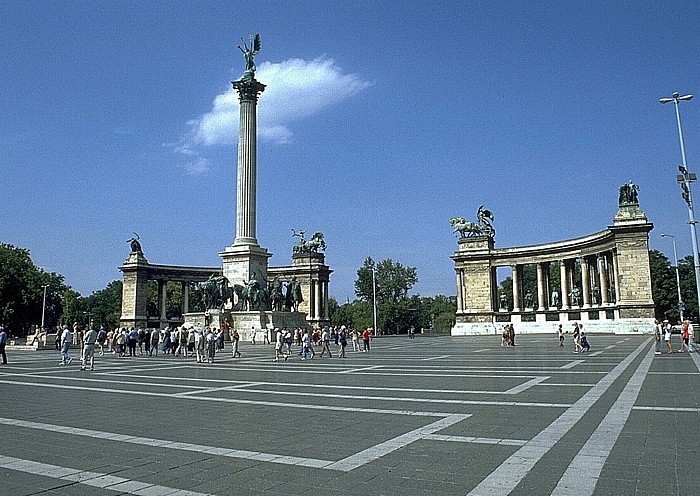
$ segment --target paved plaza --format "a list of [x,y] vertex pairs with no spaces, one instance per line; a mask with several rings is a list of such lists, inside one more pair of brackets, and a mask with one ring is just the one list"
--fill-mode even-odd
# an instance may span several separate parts
[[75,348],[73,364],[60,367],[58,352],[9,350],[9,364],[0,367],[0,495],[259,495],[616,495],[700,495],[700,355],[695,354],[654,355],[654,340],[647,336],[590,336],[591,353],[575,354],[569,337],[562,349],[555,334],[516,336],[516,347],[500,347],[500,337],[390,337],[374,339],[369,353],[349,351],[346,359],[318,357],[303,362],[295,352],[288,361],[273,362],[273,346],[242,344],[242,358],[232,359],[229,345],[213,364],[197,364],[194,359],[170,356],[123,358],[110,354],[96,358],[95,372],[80,371]]

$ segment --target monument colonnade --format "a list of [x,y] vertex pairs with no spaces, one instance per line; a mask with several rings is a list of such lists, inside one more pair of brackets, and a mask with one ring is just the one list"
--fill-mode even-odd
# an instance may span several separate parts
[[[502,308],[496,292],[492,294],[494,307],[516,313],[523,312],[598,308],[603,310],[616,302],[616,289],[618,284],[617,255],[612,234],[609,230],[569,242],[562,242],[545,245],[536,245],[517,248],[493,249],[490,254],[494,261],[491,269],[494,273],[492,277],[497,278],[496,272],[499,267],[510,267],[512,282],[512,305],[506,309]],[[457,311],[461,312],[469,308],[469,301],[466,297],[465,274],[468,269],[463,267],[456,270],[457,284]],[[524,285],[523,273],[526,266],[535,265],[536,281],[535,296]],[[558,266],[559,280],[552,280],[552,265]],[[581,290],[577,302],[575,288]]]
[[[622,195],[626,188],[636,193],[632,183],[621,188],[621,201],[612,225],[603,231],[578,238],[536,245],[495,249],[493,236],[479,235],[465,236],[458,240],[458,251],[451,257],[455,263],[457,294],[457,308],[452,335],[499,333],[505,323],[517,324],[520,332],[551,332],[565,322],[588,322],[586,329],[590,332],[653,332],[654,318],[654,303],[652,299],[648,236],[653,227],[639,207],[636,196],[629,198]],[[511,294],[505,294],[498,284],[497,269],[510,266],[512,282]]]

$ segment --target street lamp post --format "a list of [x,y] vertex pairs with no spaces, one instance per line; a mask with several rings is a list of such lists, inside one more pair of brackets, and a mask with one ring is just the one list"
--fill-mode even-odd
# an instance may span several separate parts
[[680,314],[680,318],[681,322],[684,321],[684,304],[682,300],[680,281],[678,263],[677,250],[676,248],[675,235],[661,234],[661,237],[668,237],[672,239],[674,256],[675,268],[676,281],[677,285],[678,301],[678,306]]
[[376,266],[372,265],[372,272],[373,294],[373,331],[376,336],[378,331],[377,326],[377,309],[376,288],[376,284],[375,267]]
[[688,207],[689,221],[691,236],[696,284],[696,288],[698,301],[698,311],[700,316],[700,256],[698,252],[696,225],[691,189],[691,183],[697,180],[696,174],[688,172],[681,121],[679,106],[679,101],[689,101],[694,97],[690,94],[681,96],[678,92],[674,92],[671,97],[662,98],[658,100],[662,104],[673,102],[675,107],[682,159],[682,165],[678,167],[681,174],[677,175],[677,180],[681,186],[682,192],[682,196]]
[[45,324],[45,317],[46,299],[47,289],[49,285],[47,283],[46,285],[42,285],[43,289],[43,295],[42,310],[41,327],[41,331],[43,332]]

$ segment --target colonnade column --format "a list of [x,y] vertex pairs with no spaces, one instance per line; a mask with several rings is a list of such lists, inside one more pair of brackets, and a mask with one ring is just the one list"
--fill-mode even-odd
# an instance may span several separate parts
[[182,286],[182,311],[183,315],[187,313],[189,313],[189,284],[186,280],[181,282]]
[[513,311],[517,312],[521,310],[520,303],[520,286],[521,282],[520,279],[519,266],[513,264],[512,269],[512,287],[513,307]]
[[322,284],[323,292],[323,320],[329,320],[329,282],[325,280]]
[[590,308],[590,287],[589,264],[587,257],[582,257],[581,262],[582,285],[583,299],[583,308]]
[[608,282],[606,266],[606,258],[605,254],[600,254],[598,257],[598,262],[600,282],[601,300],[601,305],[608,305]]
[[612,263],[613,267],[614,285],[614,302],[619,303],[620,296],[619,295],[619,277],[617,257],[617,252],[612,250]]
[[459,313],[464,310],[463,283],[463,273],[461,269],[456,270],[456,279],[457,295],[456,294],[457,301],[457,312]]
[[547,296],[545,292],[545,286],[544,269],[542,263],[538,263],[536,266],[537,279],[538,305],[538,311],[544,311],[546,306]]
[[166,281],[162,280],[158,280],[158,302],[160,314],[160,320],[163,321],[167,320],[166,307],[166,299],[167,295],[166,286]]
[[567,266],[565,260],[560,260],[560,279],[561,301],[561,306],[562,310],[569,309],[568,287]]
[[315,291],[314,312],[314,317],[319,319],[321,315],[321,286],[320,281],[316,280],[314,286]]

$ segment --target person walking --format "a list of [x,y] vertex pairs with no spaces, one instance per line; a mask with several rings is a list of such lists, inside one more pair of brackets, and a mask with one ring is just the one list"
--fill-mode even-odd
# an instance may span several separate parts
[[2,325],[0,325],[0,355],[2,358],[2,364],[7,364],[6,348],[8,336]]
[[364,330],[362,334],[364,349],[363,351],[368,352],[370,351],[370,343],[372,335],[372,328],[370,327]]
[[688,350],[689,338],[689,329],[690,323],[688,319],[684,319],[682,326],[681,347],[678,351],[681,352]]
[[232,357],[234,358],[239,357],[242,355],[239,351],[239,343],[240,337],[236,329],[234,327],[231,331],[232,351]]
[[580,331],[579,324],[575,322],[574,327],[573,336],[573,340],[575,348],[574,353],[578,353],[582,351],[583,348],[582,348],[580,340]]
[[91,371],[94,370],[94,360],[95,344],[97,340],[98,333],[90,325],[90,327],[83,337],[84,344],[83,346],[82,361],[80,369],[82,371],[86,370],[87,366],[89,365]]
[[158,350],[160,338],[160,330],[156,328],[155,327],[151,333],[150,346],[149,356],[152,356],[154,351],[156,356],[158,356]]
[[97,334],[96,342],[100,349],[99,355],[101,356],[104,355],[104,346],[107,339],[107,333],[104,328],[104,327],[101,326],[100,330]]
[[340,349],[339,354],[339,358],[346,358],[347,336],[346,326],[342,325],[338,337]]
[[302,335],[302,360],[305,360],[310,354],[310,358],[313,359],[315,355],[311,342],[312,340],[310,331],[307,328]]
[[661,355],[660,347],[661,339],[662,339],[663,329],[661,322],[656,318],[654,327],[655,341],[655,355]]
[[558,328],[559,346],[562,347],[564,346],[565,339],[564,334],[564,332],[562,324],[559,324]]
[[69,355],[69,349],[72,342],[73,337],[69,329],[68,325],[64,325],[64,328],[61,335],[61,360],[60,365],[68,365],[72,362],[72,358]]
[[329,357],[333,357],[329,346],[330,344],[330,334],[327,327],[323,329],[321,341],[322,339],[322,351],[320,355],[322,358],[327,350]]
[[354,329],[351,331],[352,337],[353,351],[356,352],[360,350],[359,345],[359,332]]
[[275,356],[274,361],[279,361],[279,357],[283,357],[285,361],[288,359],[288,355],[282,353],[283,343],[283,333],[279,328],[275,328]]
[[673,354],[672,339],[671,341],[672,328],[668,320],[664,320],[664,340],[667,346],[668,351],[665,353],[669,354]]
[[579,325],[580,336],[581,352],[589,352],[590,350],[590,345],[588,342],[586,334],[583,328],[583,324]]

